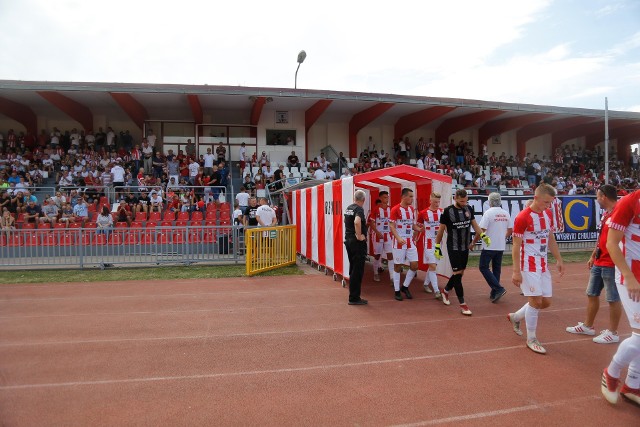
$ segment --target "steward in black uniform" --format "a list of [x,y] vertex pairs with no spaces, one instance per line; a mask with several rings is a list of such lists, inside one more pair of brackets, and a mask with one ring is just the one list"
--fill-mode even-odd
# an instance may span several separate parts
[[366,241],[367,229],[365,214],[363,208],[365,197],[364,191],[358,190],[354,195],[354,204],[347,207],[344,214],[345,232],[345,244],[349,261],[349,305],[364,305],[368,302],[360,297],[361,291],[361,286],[367,250],[367,245]]

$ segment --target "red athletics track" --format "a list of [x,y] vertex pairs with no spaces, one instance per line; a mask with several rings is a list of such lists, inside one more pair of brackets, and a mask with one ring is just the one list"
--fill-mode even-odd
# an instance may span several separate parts
[[[477,270],[470,270],[464,280],[473,317],[463,317],[455,305],[447,307],[421,291],[419,279],[412,284],[415,300],[395,302],[389,282],[369,283],[371,268],[368,264],[363,296],[371,301],[369,306],[347,306],[347,291],[330,277],[306,269],[307,276],[206,280],[0,286],[0,424],[8,426],[81,425],[334,425],[484,425],[639,426],[640,408],[623,401],[613,408],[600,397],[599,376],[617,347],[591,343],[590,337],[567,334],[563,329],[584,318],[586,270],[584,264],[570,264],[563,280],[555,276],[555,304],[541,315],[538,335],[550,354],[542,357],[525,348],[524,339],[515,335],[504,315],[524,302],[513,286],[500,304],[489,303],[488,288]],[[605,305],[597,319],[596,327],[605,329],[608,310]],[[623,320],[622,334],[629,335],[629,325]],[[510,279],[510,268],[505,268],[504,277]]]

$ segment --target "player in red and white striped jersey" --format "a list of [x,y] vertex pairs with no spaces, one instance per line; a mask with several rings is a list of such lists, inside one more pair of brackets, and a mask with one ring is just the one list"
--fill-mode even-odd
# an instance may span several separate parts
[[[390,214],[390,229],[392,236],[392,248],[394,267],[393,279],[395,292],[395,299],[399,301],[403,299],[401,292],[404,293],[407,299],[413,299],[409,290],[409,286],[418,268],[418,256],[416,246],[413,240],[413,231],[422,231],[422,227],[416,223],[417,215],[413,206],[414,194],[412,190],[405,187],[402,191],[401,203],[393,207]],[[408,264],[410,268],[406,275],[402,288],[400,288],[400,280],[402,269],[402,265]]]
[[390,210],[389,203],[389,195],[387,191],[381,191],[379,194],[379,203],[370,211],[368,220],[370,229],[372,234],[372,238],[374,253],[373,272],[374,270],[374,281],[380,281],[379,270],[382,266],[381,259],[381,255],[384,254],[388,261],[388,265],[390,278],[393,282],[393,272],[392,239],[390,232],[389,225]]
[[432,288],[436,298],[441,298],[441,293],[438,286],[436,270],[437,264],[437,260],[435,256],[435,241],[440,224],[440,219],[443,209],[439,207],[441,196],[438,192],[432,192],[430,196],[430,207],[419,212],[418,219],[418,224],[423,225],[425,234],[424,243],[423,262],[429,265],[423,285],[426,293],[431,293]]
[[553,233],[555,229],[551,207],[556,194],[554,188],[546,184],[541,184],[536,188],[533,203],[518,214],[514,222],[512,255],[513,261],[513,273],[512,280],[515,285],[520,287],[524,295],[528,297],[528,302],[516,312],[507,314],[512,323],[514,331],[521,336],[520,323],[524,318],[527,329],[527,346],[536,353],[545,354],[547,350],[537,341],[536,333],[539,310],[551,306],[552,284],[547,258],[548,249],[553,254],[557,261],[557,265],[561,275],[564,271],[563,261]]
[[[611,403],[616,403],[620,392],[628,399],[640,405],[640,251],[640,189],[619,201],[610,218],[609,229],[606,247],[612,260],[616,267],[616,284],[621,301],[632,328],[632,335],[621,343],[609,366],[603,372],[601,390],[606,399]],[[621,371],[628,366],[626,381],[619,390]]]

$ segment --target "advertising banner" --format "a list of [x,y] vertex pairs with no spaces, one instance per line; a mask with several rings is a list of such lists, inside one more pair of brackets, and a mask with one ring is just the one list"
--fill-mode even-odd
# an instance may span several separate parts
[[[599,223],[603,212],[596,200],[595,196],[558,196],[552,208],[558,228],[555,234],[557,242],[597,241]],[[513,218],[526,206],[527,201],[531,200],[534,196],[502,196],[502,207],[508,211]],[[469,204],[474,208],[477,222],[480,222],[483,213],[489,208],[486,195],[469,195]]]

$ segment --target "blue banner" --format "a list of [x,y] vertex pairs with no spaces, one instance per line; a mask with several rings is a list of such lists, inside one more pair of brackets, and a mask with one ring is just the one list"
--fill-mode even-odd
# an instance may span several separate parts
[[[552,208],[558,228],[555,236],[557,241],[571,242],[584,241],[596,241],[598,236],[598,229],[602,210],[597,202],[595,196],[558,196]],[[533,196],[502,196],[502,207],[508,211],[513,218],[526,206],[527,201],[531,200]],[[480,221],[483,213],[489,208],[486,195],[470,195],[469,204],[475,209],[476,221]]]

